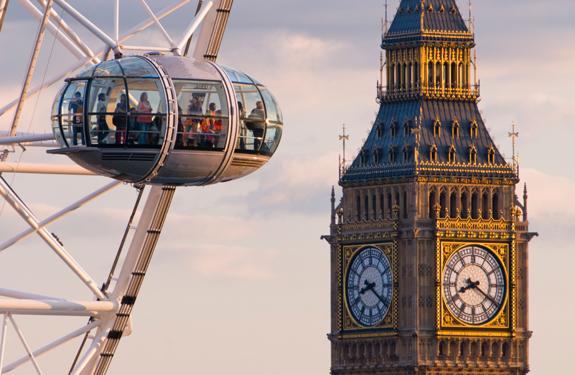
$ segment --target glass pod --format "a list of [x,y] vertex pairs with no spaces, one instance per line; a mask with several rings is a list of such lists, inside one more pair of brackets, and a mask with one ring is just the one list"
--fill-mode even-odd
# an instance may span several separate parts
[[271,93],[262,85],[245,74],[209,62],[174,56],[149,55],[127,57],[101,63],[68,80],[54,103],[52,114],[53,131],[61,148],[49,152],[67,155],[78,164],[96,173],[128,182],[179,185],[203,185],[235,179],[251,173],[265,164],[274,153],[280,142],[283,125],[281,111]]

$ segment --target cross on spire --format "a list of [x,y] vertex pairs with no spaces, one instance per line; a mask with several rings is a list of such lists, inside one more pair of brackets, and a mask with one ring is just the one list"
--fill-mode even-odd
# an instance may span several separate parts
[[343,159],[340,159],[340,164],[339,168],[340,178],[345,171],[346,165],[346,141],[349,141],[349,136],[346,132],[346,127],[344,123],[342,126],[342,133],[343,134],[339,135],[339,139],[342,143],[343,151]]

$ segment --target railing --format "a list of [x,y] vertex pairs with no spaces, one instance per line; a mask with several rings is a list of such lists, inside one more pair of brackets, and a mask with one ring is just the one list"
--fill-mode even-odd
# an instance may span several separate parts
[[405,88],[391,88],[381,85],[377,85],[377,100],[381,102],[381,101],[401,99],[414,96],[424,96],[434,98],[458,98],[475,99],[480,96],[480,85],[478,84],[467,87],[431,87],[417,84],[411,87]]

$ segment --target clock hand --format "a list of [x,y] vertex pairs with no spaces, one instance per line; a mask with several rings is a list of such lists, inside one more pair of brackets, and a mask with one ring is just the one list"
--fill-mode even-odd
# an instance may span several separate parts
[[375,288],[371,288],[369,289],[384,305],[384,306],[388,307],[389,305],[388,301],[384,298],[378,293],[373,289]]
[[473,289],[480,292],[483,296],[489,300],[495,305],[497,306],[498,304],[498,302],[496,301],[489,295],[480,288],[478,287],[480,282],[478,280],[475,284],[474,282],[472,289]]
[[460,293],[465,293],[467,290],[476,288],[479,284],[479,281],[473,283],[469,277],[467,280],[465,280],[468,285],[464,287],[462,287],[457,291]]
[[360,290],[360,294],[362,295],[366,293],[367,291],[372,290],[375,288],[376,284],[375,282],[371,283],[366,280],[364,282],[365,287]]

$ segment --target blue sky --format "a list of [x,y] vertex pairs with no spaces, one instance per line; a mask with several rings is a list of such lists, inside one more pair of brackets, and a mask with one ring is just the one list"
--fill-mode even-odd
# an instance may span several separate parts
[[[329,269],[328,246],[318,238],[329,230],[329,188],[337,183],[338,135],[344,122],[351,133],[350,154],[355,155],[376,116],[375,86],[378,75],[380,24],[384,9],[380,0],[354,2],[339,0],[236,0],[219,61],[248,73],[266,84],[277,97],[285,115],[285,134],[278,153],[264,169],[243,180],[206,188],[179,189],[133,319],[134,334],[123,341],[110,373],[181,373],[183,369],[208,374],[259,374],[328,373],[329,369]],[[575,229],[575,170],[569,166],[574,160],[570,143],[575,136],[572,124],[575,76],[570,73],[575,63],[575,27],[572,23],[575,5],[572,1],[507,1],[483,0],[474,4],[482,95],[480,106],[487,125],[505,155],[511,157],[511,145],[507,135],[513,120],[519,124],[522,177],[529,183],[531,227],[542,235],[532,241],[530,261],[531,273],[532,374],[564,373],[570,363],[570,338],[575,332],[569,316],[575,305],[569,274],[575,261],[570,235]],[[123,186],[51,227],[94,275],[104,276],[130,211],[135,192],[128,186]],[[5,254],[0,266],[0,285],[54,294],[79,295],[82,290],[38,240],[31,238]],[[4,30],[0,34],[0,104],[15,96],[24,73],[36,23],[14,2]],[[107,182],[102,178],[7,176],[42,218]],[[54,92],[47,89],[37,100],[30,100],[21,130],[48,131],[48,111]],[[72,62],[73,58],[47,38],[40,65],[51,75]],[[112,0],[96,2],[71,1],[110,32]],[[25,227],[7,206],[0,211],[0,239]],[[125,0],[123,10],[124,31],[145,17],[136,0]],[[67,163],[64,159],[33,150],[11,156],[27,162]],[[167,28],[178,36],[189,21],[189,11],[166,21]],[[33,319],[24,319],[34,329],[31,341],[54,335]],[[43,362],[50,369],[71,356],[64,351]],[[149,2],[156,10],[174,1],[153,0]],[[157,34],[146,34],[144,40],[159,40]],[[0,129],[7,128],[6,116],[0,119]],[[55,319],[48,324],[57,328],[64,324]],[[390,18],[398,2],[390,1]],[[459,2],[463,12],[467,12],[467,2]],[[41,81],[44,73],[41,69],[34,81]]]

